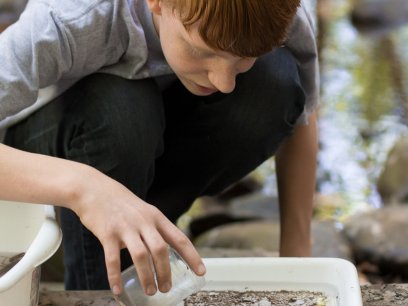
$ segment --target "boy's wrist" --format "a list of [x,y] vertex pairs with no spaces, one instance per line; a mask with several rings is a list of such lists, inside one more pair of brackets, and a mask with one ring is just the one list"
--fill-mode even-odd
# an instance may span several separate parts
[[291,231],[291,232],[281,236],[280,247],[280,257],[306,257],[311,256],[312,251],[312,247],[310,231],[306,229],[299,231]]
[[280,256],[283,257],[310,257],[311,255],[311,243],[304,243],[300,245],[299,244],[293,245],[287,244],[281,245],[280,250]]
[[91,167],[83,164],[72,162],[72,165],[69,165],[69,169],[64,175],[63,183],[61,187],[62,193],[61,191],[62,197],[60,206],[68,208],[72,210],[78,214],[81,210],[81,203],[84,203],[87,196],[92,188],[91,182],[93,181],[92,178],[95,174],[91,173],[98,171]]

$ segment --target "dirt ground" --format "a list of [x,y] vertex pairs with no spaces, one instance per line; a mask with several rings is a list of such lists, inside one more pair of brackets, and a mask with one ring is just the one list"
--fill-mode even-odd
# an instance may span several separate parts
[[408,305],[408,284],[388,284],[384,285],[365,285],[361,287],[362,291],[363,303],[364,306],[391,306],[389,305],[398,306],[404,306]]

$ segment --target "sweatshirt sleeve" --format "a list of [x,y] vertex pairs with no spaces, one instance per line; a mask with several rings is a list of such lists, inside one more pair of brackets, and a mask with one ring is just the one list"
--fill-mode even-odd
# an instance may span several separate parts
[[298,120],[297,124],[307,124],[308,115],[316,109],[319,103],[319,89],[320,78],[319,73],[318,54],[313,21],[309,13],[303,3],[302,4],[289,30],[288,38],[285,45],[293,54],[297,62],[301,84],[305,93],[306,99],[305,108],[304,112]]
[[[12,25],[0,34],[0,121],[18,113],[34,104],[38,97],[39,90],[56,83],[63,78],[77,78],[96,71],[104,65],[110,64],[120,56],[121,48],[121,43],[116,41],[109,41],[109,38],[100,38],[98,31],[109,33],[108,29],[111,24],[108,14],[112,15],[106,7],[98,11],[97,7],[87,10],[86,14],[79,12],[76,16],[74,11],[65,14],[51,6],[49,3],[40,1],[31,1],[16,23]],[[88,1],[94,3],[109,5],[109,1]]]
[[18,21],[5,30],[0,36],[0,120],[4,119],[8,116],[17,113],[35,102],[37,98],[39,89],[49,85],[60,79],[63,74],[69,70],[72,64],[71,58],[72,56],[68,39],[64,30],[60,26],[56,17],[44,7],[41,9],[37,9],[38,6],[32,6],[23,13]]

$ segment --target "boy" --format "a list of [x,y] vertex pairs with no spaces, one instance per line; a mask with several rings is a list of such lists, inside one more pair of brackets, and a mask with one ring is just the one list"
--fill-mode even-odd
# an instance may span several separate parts
[[[166,293],[171,287],[167,245],[174,247],[198,275],[205,274],[205,267],[191,242],[173,223],[199,196],[216,194],[251,171],[272,155],[276,154],[281,210],[281,256],[310,256],[310,225],[316,155],[316,130],[314,110],[316,103],[316,50],[310,20],[298,0],[128,0],[31,0],[19,21],[0,35],[0,123],[7,132],[0,150],[0,199],[39,203],[50,203],[62,207],[61,222],[64,236],[65,288],[78,290],[111,288],[114,294],[121,292],[120,270],[134,262],[145,293],[151,295],[158,290]],[[157,273],[158,289],[155,284],[150,259]],[[291,34],[283,47],[289,26]]]

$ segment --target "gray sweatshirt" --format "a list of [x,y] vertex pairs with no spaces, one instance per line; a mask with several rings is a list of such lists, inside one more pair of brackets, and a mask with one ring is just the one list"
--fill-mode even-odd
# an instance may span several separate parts
[[[25,10],[18,21],[0,34],[0,131],[21,120],[63,92],[81,78],[95,72],[104,72],[130,79],[139,79],[173,74],[162,53],[159,39],[154,27],[151,14],[146,5],[146,0],[30,0]],[[289,37],[286,44],[297,60],[302,84],[307,97],[305,111],[300,122],[306,122],[307,115],[314,109],[318,102],[318,78],[317,55],[313,26],[309,14],[302,5],[291,28]]]

